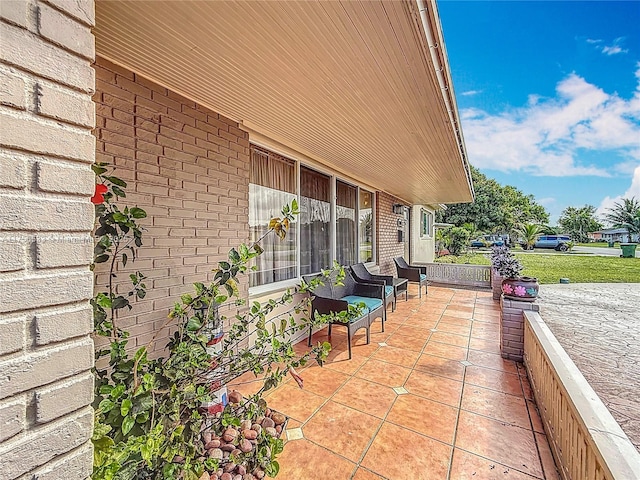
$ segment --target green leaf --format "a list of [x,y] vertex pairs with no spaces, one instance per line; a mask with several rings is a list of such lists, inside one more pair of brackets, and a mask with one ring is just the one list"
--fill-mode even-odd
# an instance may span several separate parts
[[137,207],[133,207],[130,211],[132,217],[138,219],[147,217],[147,215],[146,211],[142,209]]
[[117,309],[123,308],[129,306],[130,306],[130,302],[126,298],[122,296],[119,296],[114,299],[113,300],[112,308]]
[[119,187],[115,185],[112,185],[111,189],[116,196],[125,198],[126,196],[126,194],[124,190],[123,190]]
[[193,331],[197,331],[202,327],[202,323],[195,317],[191,317],[188,321],[186,326],[187,330],[193,332]]
[[122,434],[127,435],[131,430],[135,424],[135,420],[133,417],[127,416],[123,419],[122,424]]
[[117,177],[111,176],[104,176],[104,178],[113,184],[121,187],[126,188],[127,184],[126,182],[121,179]]
[[278,462],[274,460],[266,466],[265,471],[266,474],[270,477],[275,477],[278,475],[279,471],[279,464]]
[[126,417],[130,410],[133,405],[131,400],[127,398],[128,399],[124,399],[121,405],[120,410],[122,417]]
[[113,215],[113,219],[115,222],[122,223],[126,223],[128,220],[127,216],[120,212],[115,212]]
[[123,267],[126,266],[128,259],[128,257],[126,253],[123,253],[122,255],[122,259]]
[[107,254],[103,254],[96,256],[94,260],[94,263],[103,263],[109,260],[110,256]]
[[107,171],[107,169],[97,164],[93,164],[91,167],[96,176],[97,176],[101,175]]
[[103,413],[108,413],[115,405],[115,404],[112,400],[108,399],[103,399],[100,403],[98,407]]

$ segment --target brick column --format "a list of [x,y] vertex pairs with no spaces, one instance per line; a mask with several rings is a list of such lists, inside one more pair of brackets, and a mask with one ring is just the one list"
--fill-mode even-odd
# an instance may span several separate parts
[[92,468],[91,438],[93,421],[93,378],[90,370],[93,364],[92,315],[88,300],[92,295],[93,276],[88,267],[92,257],[93,205],[88,201],[94,190],[94,177],[90,168],[95,158],[95,140],[91,133],[95,123],[95,110],[91,98],[94,88],[94,39],[91,29],[94,24],[94,0],[1,0],[0,6],[0,477],[9,480],[19,478],[45,480],[89,478]]
[[501,354],[503,358],[522,362],[524,351],[524,311],[539,311],[539,306],[533,302],[529,302],[507,299],[502,296],[500,301],[501,305],[500,340]]

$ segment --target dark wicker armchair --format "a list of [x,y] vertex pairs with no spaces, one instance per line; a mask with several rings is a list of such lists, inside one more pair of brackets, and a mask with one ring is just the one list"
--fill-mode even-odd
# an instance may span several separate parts
[[[344,285],[335,285],[335,272],[331,277],[322,279],[324,285],[317,285],[312,292],[312,314],[328,314],[341,312],[347,310],[349,304],[355,305],[363,303],[367,306],[366,310],[360,317],[351,320],[348,324],[338,321],[329,323],[328,332],[330,337],[332,325],[340,325],[347,327],[349,356],[351,360],[351,340],[356,331],[365,327],[367,334],[367,345],[370,341],[370,324],[376,318],[383,318],[384,304],[384,288],[382,285],[357,283],[347,269],[345,273]],[[320,277],[320,274],[303,276],[304,282],[310,283],[312,279]],[[311,346],[312,327],[309,331],[308,345]]]
[[421,287],[425,285],[425,294],[427,294],[427,284],[426,267],[422,266],[413,266],[407,264],[403,257],[396,257],[394,260],[396,266],[398,277],[406,278],[411,283],[418,283],[419,299],[421,296]]
[[384,333],[384,323],[386,320],[386,308],[390,303],[392,306],[392,313],[395,309],[396,303],[396,299],[394,285],[394,280],[393,276],[371,274],[363,263],[358,263],[349,267],[355,280],[360,283],[370,283],[382,285],[384,286],[385,299],[384,304],[385,304],[384,315],[382,319],[382,330]]

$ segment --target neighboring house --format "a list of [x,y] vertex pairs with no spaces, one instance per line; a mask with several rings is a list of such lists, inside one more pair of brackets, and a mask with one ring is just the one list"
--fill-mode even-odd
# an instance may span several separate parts
[[[133,267],[146,273],[149,292],[124,321],[132,334],[131,346],[148,342],[174,300],[196,281],[211,279],[211,268],[235,245],[257,238],[283,203],[297,197],[302,211],[285,242],[270,244],[242,293],[253,298],[295,284],[302,275],[329,266],[334,259],[345,264],[364,261],[386,273],[394,273],[393,256],[425,262],[433,258],[434,205],[472,201],[473,189],[437,9],[432,1],[234,2],[103,2],[55,0],[13,0],[0,2],[0,126],[0,459],[0,470],[9,480],[31,473],[39,478],[87,478],[91,471],[92,383],[93,350],[90,299],[93,293],[92,242],[94,177],[89,167],[94,161],[112,163],[128,185],[127,205],[137,204],[147,211],[145,242]],[[107,272],[97,271],[96,284],[105,284]]]
[[[591,233],[592,238],[595,240],[618,242],[627,242],[629,239],[629,235],[627,229],[623,228],[608,228],[610,229],[605,229]],[[638,242],[639,240],[638,234],[631,234],[631,241]]]

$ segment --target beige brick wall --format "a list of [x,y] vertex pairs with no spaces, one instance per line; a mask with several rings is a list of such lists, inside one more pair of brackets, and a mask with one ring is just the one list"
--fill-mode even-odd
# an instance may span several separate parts
[[90,406],[93,396],[93,343],[89,336],[93,321],[88,303],[93,291],[93,277],[89,269],[92,246],[93,207],[89,200],[94,188],[94,178],[90,168],[95,156],[95,140],[91,133],[94,123],[94,107],[90,99],[96,85],[91,64],[94,54],[93,21],[93,1],[72,2],[60,0],[2,0],[0,4],[0,474],[1,479],[89,478],[92,467],[91,437],[93,416]]
[[[248,134],[240,130],[236,123],[105,59],[98,58],[95,67],[97,82],[95,99],[97,116],[95,134],[97,141],[96,161],[117,165],[116,175],[128,182],[126,205],[137,205],[146,210],[149,216],[141,222],[146,229],[138,260],[119,273],[119,280],[128,278],[125,272],[139,270],[147,276],[148,293],[145,299],[136,303],[130,313],[120,319],[120,325],[132,332],[131,347],[147,345],[156,330],[166,321],[168,310],[183,293],[192,291],[192,283],[212,280],[211,269],[225,258],[230,248],[248,240],[248,205],[249,149]],[[103,288],[109,280],[103,269],[97,276],[96,288]],[[156,350],[161,349],[168,334],[166,330],[155,345]],[[242,295],[247,295],[247,282],[242,282]]]
[[381,274],[398,276],[393,259],[395,257],[404,255],[404,243],[398,241],[397,230],[398,232],[397,220],[403,216],[393,213],[393,204],[403,204],[401,200],[386,193],[378,191],[376,196],[377,206],[376,211],[377,241],[378,257],[377,262],[380,267]]

